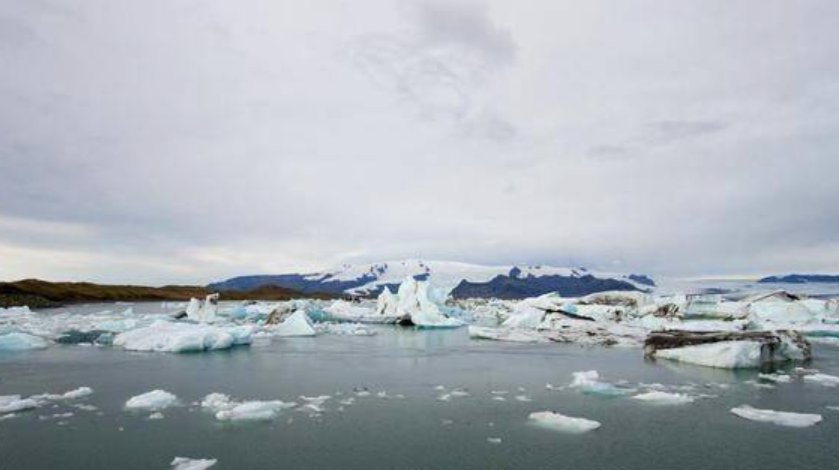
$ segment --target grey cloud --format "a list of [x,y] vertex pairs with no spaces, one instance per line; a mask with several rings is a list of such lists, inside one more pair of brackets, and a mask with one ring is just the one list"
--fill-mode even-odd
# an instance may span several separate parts
[[501,2],[478,3],[375,0],[360,2],[250,0],[244,4],[150,0],[139,2],[49,0],[45,11],[26,0],[5,1],[2,16],[13,19],[0,54],[0,278],[38,277],[126,282],[203,282],[243,273],[322,268],[332,264],[407,257],[444,258],[490,263],[574,264],[676,275],[839,269],[839,190],[837,65],[836,2],[656,2]]
[[422,119],[443,119],[454,124],[457,135],[475,136],[497,141],[509,140],[516,135],[515,127],[510,121],[487,109],[489,104],[477,92],[501,69],[510,65],[515,60],[516,48],[510,31],[493,23],[486,4],[459,0],[450,2],[424,0],[414,3],[402,10],[407,26],[406,31],[367,35],[353,40],[348,46],[350,60],[373,81],[411,104]]

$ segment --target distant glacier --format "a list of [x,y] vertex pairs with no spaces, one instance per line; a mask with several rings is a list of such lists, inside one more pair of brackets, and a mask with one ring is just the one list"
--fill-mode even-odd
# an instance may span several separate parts
[[593,271],[580,267],[527,266],[523,265],[492,266],[446,261],[403,260],[368,264],[351,265],[347,264],[335,269],[312,273],[293,273],[270,275],[255,275],[241,276],[207,285],[209,289],[220,291],[249,290],[264,286],[277,286],[296,290],[306,293],[324,293],[336,295],[377,296],[386,286],[392,290],[404,279],[410,277],[419,280],[427,280],[436,286],[448,291],[456,298],[485,298],[520,299],[555,292],[565,296],[580,296],[603,291],[615,291],[646,290],[655,286],[654,280],[643,274],[623,274]]

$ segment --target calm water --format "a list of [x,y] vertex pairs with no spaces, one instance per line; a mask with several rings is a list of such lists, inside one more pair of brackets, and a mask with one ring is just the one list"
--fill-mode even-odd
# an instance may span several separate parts
[[[280,339],[228,352],[185,355],[128,353],[108,348],[62,346],[29,353],[0,355],[0,395],[58,393],[81,386],[92,386],[96,394],[77,402],[96,405],[102,413],[74,409],[66,405],[29,411],[14,419],[0,421],[0,470],[168,469],[173,456],[219,459],[214,469],[364,469],[483,469],[830,469],[839,463],[839,413],[824,407],[839,404],[839,390],[796,381],[767,391],[745,383],[757,375],[643,361],[640,350],[471,342],[464,331],[416,331],[383,327],[375,337],[322,336],[315,338]],[[269,423],[222,424],[193,404],[209,392],[225,392],[236,398],[296,400],[299,395],[352,395],[353,387],[367,387],[374,393],[339,412],[337,398],[327,402],[327,411],[318,419],[299,411],[288,411]],[[566,385],[573,371],[597,369],[605,380],[701,386],[699,392],[720,395],[682,406],[668,407],[639,403],[629,399],[588,396],[572,390],[550,391],[544,384]],[[729,408],[742,404],[787,411],[822,413],[825,419],[820,425],[803,430],[744,421],[729,413]],[[602,428],[584,435],[559,434],[527,424],[529,412],[551,410],[601,421]],[[160,387],[177,394],[185,405],[165,411],[164,420],[149,421],[146,413],[125,412],[123,406],[128,397]],[[826,373],[839,374],[839,350],[821,347],[812,366]],[[436,385],[467,388],[472,396],[440,402]],[[507,402],[493,401],[490,390],[510,390]],[[39,417],[73,410],[75,416],[58,420]],[[377,391],[405,395],[404,399],[376,398]],[[729,383],[729,389],[705,388],[707,383]],[[512,396],[525,394],[534,401],[518,402]],[[488,443],[489,437],[501,437],[502,444]]]

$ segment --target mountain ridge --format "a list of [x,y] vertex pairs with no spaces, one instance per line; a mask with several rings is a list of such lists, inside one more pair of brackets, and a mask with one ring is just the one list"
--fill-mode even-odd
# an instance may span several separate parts
[[647,276],[639,274],[622,274],[592,271],[582,267],[555,267],[540,265],[518,265],[490,266],[450,261],[426,261],[412,259],[355,265],[346,264],[337,268],[318,272],[239,276],[207,285],[207,289],[222,291],[249,289],[264,285],[274,285],[309,293],[315,292],[336,295],[376,296],[385,288],[394,289],[406,278],[411,277],[418,280],[428,280],[437,286],[449,291],[456,297],[470,296],[508,298],[522,298],[552,292],[580,295],[608,290],[643,290],[655,286],[654,281]]

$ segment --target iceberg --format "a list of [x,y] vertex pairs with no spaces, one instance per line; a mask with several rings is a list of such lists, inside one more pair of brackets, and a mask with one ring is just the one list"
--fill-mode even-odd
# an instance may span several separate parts
[[317,332],[312,322],[307,315],[304,310],[298,310],[281,323],[273,327],[272,326],[272,331],[276,336],[295,337],[317,336]]
[[621,388],[607,382],[600,381],[599,373],[593,369],[589,371],[576,372],[572,373],[573,379],[569,387],[580,391],[585,394],[597,395],[609,397],[616,397],[630,394],[635,392],[635,389],[625,388]]
[[127,350],[153,352],[172,352],[176,353],[210,351],[228,349],[234,346],[251,344],[254,327],[248,326],[223,327],[200,324],[173,322],[158,320],[148,326],[121,333],[114,338],[113,345],[122,347]]
[[443,303],[442,296],[430,286],[428,282],[421,282],[409,276],[401,284],[395,297],[387,288],[382,292],[377,300],[377,308],[376,313],[380,316],[386,318],[394,318],[401,323],[412,324],[421,328],[451,328],[465,326],[464,321],[449,316],[442,311]]
[[660,391],[653,391],[649,392],[643,393],[631,397],[636,400],[657,404],[668,405],[675,405],[688,404],[693,402],[694,398],[689,395],[678,393],[672,393]]
[[325,314],[325,319],[329,320],[345,322],[374,323],[396,323],[397,317],[388,317],[378,312],[378,308],[375,312],[369,308],[358,305],[342,300],[337,300],[322,310]]
[[489,327],[469,326],[468,331],[470,338],[475,339],[493,340],[500,341],[530,343],[536,343],[549,341],[546,337],[533,330],[514,328],[499,328]]
[[656,358],[667,359],[692,364],[718,368],[758,368],[761,364],[761,353],[762,347],[761,343],[754,341],[725,341],[721,342],[667,349],[657,350],[654,354]]
[[8,332],[10,333],[0,334],[0,352],[12,352],[23,351],[47,348],[48,344],[47,341],[40,337],[25,333],[19,332]]
[[219,393],[211,393],[205,397],[201,404],[202,407],[214,413],[217,420],[222,421],[266,421],[274,419],[282,410],[296,406],[294,402],[288,403],[277,400],[267,401],[252,401],[238,402],[233,400],[227,395]]
[[732,413],[742,418],[754,421],[774,424],[783,426],[800,428],[812,426],[822,421],[822,416],[818,414],[807,414],[788,412],[783,412],[765,409],[758,409],[747,405],[743,405],[730,409]]
[[135,396],[129,399],[125,404],[125,409],[142,410],[149,410],[156,411],[174,406],[178,403],[178,398],[173,394],[163,390],[158,389],[139,395]]
[[218,312],[219,293],[215,293],[206,296],[205,300],[203,302],[195,298],[191,299],[187,307],[186,313],[188,319],[203,323],[212,322],[216,320]]
[[601,423],[583,418],[571,417],[552,411],[533,412],[529,416],[529,420],[541,427],[549,429],[568,433],[579,434],[594,430],[600,427]]
[[217,459],[194,459],[182,457],[175,457],[171,463],[172,469],[170,470],[205,470],[213,466],[217,463]]

